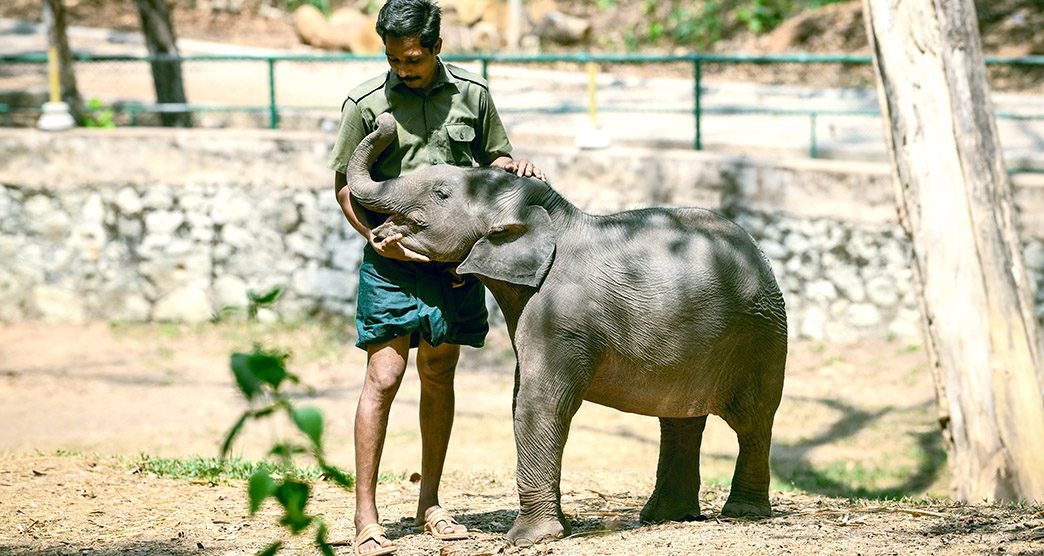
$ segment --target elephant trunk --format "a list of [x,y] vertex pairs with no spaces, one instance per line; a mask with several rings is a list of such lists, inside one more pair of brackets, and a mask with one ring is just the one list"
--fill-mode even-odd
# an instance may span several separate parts
[[376,182],[371,178],[370,169],[378,157],[395,138],[396,122],[393,116],[388,113],[382,113],[377,117],[375,130],[365,137],[356,148],[346,168],[347,185],[353,197],[366,207],[383,212],[391,212],[388,202],[387,191],[382,195],[382,189],[386,182]]

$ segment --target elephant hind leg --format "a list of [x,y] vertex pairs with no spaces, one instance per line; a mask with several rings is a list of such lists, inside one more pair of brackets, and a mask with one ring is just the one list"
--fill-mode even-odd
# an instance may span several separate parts
[[744,419],[741,415],[752,415],[747,411],[722,415],[731,428],[736,432],[739,450],[729,496],[722,509],[722,515],[729,517],[768,517],[772,514],[768,494],[770,475],[769,464],[773,413],[756,413],[756,418]]
[[707,415],[691,418],[660,418],[661,438],[656,485],[654,491],[640,513],[641,522],[680,521],[696,520],[700,515],[699,495],[700,481],[699,459],[702,438],[707,419]]

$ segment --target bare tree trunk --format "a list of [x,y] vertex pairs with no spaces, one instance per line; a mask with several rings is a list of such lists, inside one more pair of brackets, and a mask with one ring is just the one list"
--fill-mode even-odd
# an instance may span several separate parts
[[1044,371],[1041,367],[1044,342],[1037,327],[1018,235],[1017,215],[997,133],[973,0],[862,0],[895,178],[899,214],[913,245],[913,262],[939,402],[940,420],[946,438],[959,498],[971,502],[986,500],[1044,500]]
[[[176,39],[169,10],[164,0],[134,0],[140,17],[143,32],[149,53],[155,58],[151,64],[155,90],[158,102],[166,104],[185,104],[186,100]],[[160,117],[163,125],[169,127],[192,127],[192,115],[187,112],[174,113],[163,112]]]
[[43,21],[47,29],[49,46],[55,48],[58,58],[61,100],[67,104],[74,119],[77,123],[82,123],[83,117],[82,100],[78,91],[74,70],[67,38],[64,6],[61,0],[43,0]]

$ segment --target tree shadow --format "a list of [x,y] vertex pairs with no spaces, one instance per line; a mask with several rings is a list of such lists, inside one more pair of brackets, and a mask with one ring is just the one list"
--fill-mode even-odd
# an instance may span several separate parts
[[[812,399],[806,400],[823,404],[842,413],[842,417],[837,420],[823,433],[807,440],[793,443],[774,441],[772,461],[773,472],[777,478],[807,492],[837,497],[873,499],[896,499],[918,494],[924,491],[936,481],[946,464],[947,455],[942,443],[941,433],[933,430],[913,434],[918,452],[918,465],[899,485],[880,488],[869,487],[859,484],[859,470],[840,470],[835,466],[818,467],[811,462],[810,454],[813,449],[840,441],[870,427],[881,418],[899,410],[891,405],[872,412],[859,409],[839,400]],[[855,474],[854,480],[836,477]],[[919,407],[934,403],[926,402]]]

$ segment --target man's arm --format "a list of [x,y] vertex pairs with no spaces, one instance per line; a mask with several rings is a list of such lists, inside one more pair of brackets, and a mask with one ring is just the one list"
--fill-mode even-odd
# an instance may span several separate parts
[[[483,139],[481,147],[490,167],[496,167],[515,174],[520,177],[533,177],[547,182],[545,174],[530,161],[526,159],[515,160],[510,156],[511,146],[507,134],[488,89],[484,89],[480,102],[480,109],[483,113],[481,135]],[[484,165],[487,161],[480,160]]]
[[335,191],[337,200],[345,216],[354,229],[367,240],[377,253],[385,257],[400,260],[419,262],[429,262],[429,258],[404,247],[399,243],[402,238],[401,234],[377,241],[372,232],[375,224],[369,220],[368,213],[351,194],[347,182],[346,176],[343,172],[335,171]]

